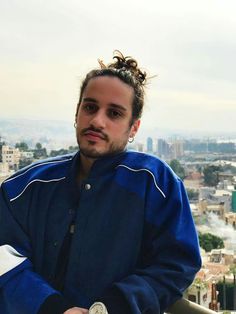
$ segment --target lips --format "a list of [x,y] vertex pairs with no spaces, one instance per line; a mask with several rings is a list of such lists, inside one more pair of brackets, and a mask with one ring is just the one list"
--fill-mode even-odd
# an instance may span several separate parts
[[102,133],[90,130],[88,130],[82,134],[85,136],[86,136],[87,139],[93,140],[95,141],[100,139],[102,140],[106,140],[105,135],[104,137]]

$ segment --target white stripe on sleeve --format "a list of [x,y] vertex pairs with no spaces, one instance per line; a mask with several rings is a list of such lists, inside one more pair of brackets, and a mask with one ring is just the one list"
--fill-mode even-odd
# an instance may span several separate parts
[[3,245],[1,246],[0,247],[0,276],[1,276],[14,268],[19,265],[26,260],[26,257],[23,256],[12,247],[9,245]]

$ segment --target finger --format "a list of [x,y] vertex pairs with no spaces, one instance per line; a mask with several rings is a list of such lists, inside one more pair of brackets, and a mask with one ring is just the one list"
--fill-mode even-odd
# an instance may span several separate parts
[[68,309],[67,311],[62,314],[87,314],[88,312],[88,310],[84,308],[73,307],[73,308]]

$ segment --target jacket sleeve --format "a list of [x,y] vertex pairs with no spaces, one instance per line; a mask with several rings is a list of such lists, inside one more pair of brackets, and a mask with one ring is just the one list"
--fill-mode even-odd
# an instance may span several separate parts
[[33,270],[33,266],[31,262],[31,253],[30,242],[26,234],[21,227],[12,214],[11,208],[6,196],[5,196],[2,186],[0,192],[0,313],[9,314],[36,314],[44,303],[52,299],[51,296],[58,296],[56,303],[60,303],[60,294],[49,285],[37,274]]
[[188,200],[185,190],[181,181],[175,176],[173,182],[169,185],[169,189],[162,199],[156,198],[157,192],[154,187],[150,189],[150,194],[146,202],[147,206],[145,227],[143,241],[143,246],[141,259],[142,261],[134,272],[119,282],[114,283],[101,299],[107,306],[109,314],[116,314],[121,313],[126,314],[131,313],[136,314],[140,313],[155,314],[162,313],[172,304],[181,297],[183,292],[192,282],[196,273],[201,266],[201,260],[197,235],[192,217]]

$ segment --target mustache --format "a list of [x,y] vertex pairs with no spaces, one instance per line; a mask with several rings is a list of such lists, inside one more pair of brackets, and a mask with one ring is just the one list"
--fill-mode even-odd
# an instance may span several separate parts
[[92,131],[98,133],[99,133],[100,137],[104,140],[108,142],[109,140],[109,138],[107,134],[103,132],[98,128],[96,128],[92,126],[91,127],[85,128],[81,130],[80,134],[83,135],[87,133],[88,131]]

